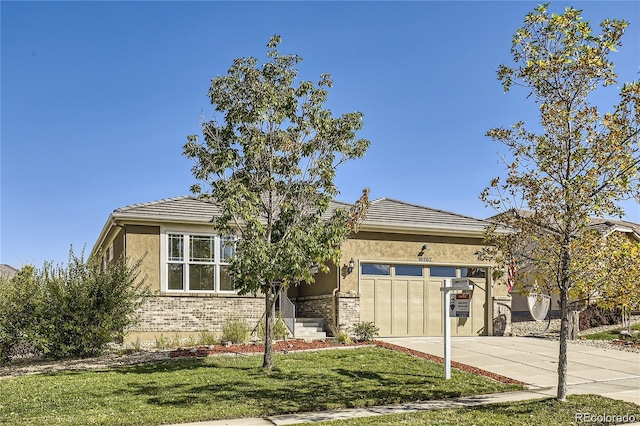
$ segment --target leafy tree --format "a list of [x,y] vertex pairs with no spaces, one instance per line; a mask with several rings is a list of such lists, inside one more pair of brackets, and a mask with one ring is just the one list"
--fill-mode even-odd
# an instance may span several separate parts
[[367,189],[351,211],[339,208],[329,212],[330,202],[338,193],[334,180],[338,166],[349,160],[362,157],[369,145],[369,140],[356,139],[356,132],[361,129],[363,115],[358,112],[346,113],[336,118],[324,105],[332,82],[330,75],[322,74],[318,82],[300,81],[295,85],[298,73],[296,66],[302,59],[296,55],[281,55],[277,49],[282,38],[274,35],[267,45],[268,61],[260,65],[258,59],[251,57],[235,59],[226,76],[217,76],[212,81],[208,95],[216,112],[222,114],[223,122],[209,121],[202,124],[203,142],[195,135],[189,136],[183,154],[196,162],[192,170],[196,179],[207,184],[210,190],[204,191],[199,183],[191,187],[192,192],[211,199],[222,210],[214,222],[215,229],[223,236],[237,239],[235,256],[229,264],[235,287],[241,294],[265,294],[266,322],[264,368],[272,368],[272,348],[275,299],[279,291],[293,285],[313,282],[313,267],[327,271],[326,261],[339,260],[341,244],[354,229],[368,206]]
[[0,362],[6,361],[21,347],[29,346],[28,326],[35,323],[35,317],[34,313],[38,304],[38,285],[34,279],[35,269],[32,265],[26,265],[19,270],[13,278],[8,278],[4,275],[0,276]]
[[129,266],[124,258],[113,263],[104,269],[98,259],[85,260],[70,251],[68,266],[62,267],[47,263],[39,269],[29,265],[22,268],[11,280],[0,283],[0,360],[7,360],[20,346],[26,347],[49,358],[57,359],[73,356],[93,356],[99,354],[108,343],[121,336],[125,329],[135,323],[137,309],[143,302],[148,290],[144,280],[138,280],[139,261]]
[[620,307],[623,314],[640,308],[640,242],[623,232],[615,231],[603,235],[598,231],[594,229],[591,239],[579,254],[576,261],[576,268],[581,268],[583,272],[578,278],[570,293],[570,297],[582,300],[595,301],[600,307],[610,310]]
[[561,323],[557,399],[566,400],[567,349],[569,313],[569,293],[578,280],[581,272],[576,260],[589,240],[589,216],[623,215],[623,210],[616,202],[639,195],[638,166],[640,159],[638,137],[640,122],[640,86],[637,81],[623,85],[619,93],[619,102],[610,112],[602,113],[590,101],[590,95],[598,88],[615,84],[617,75],[608,56],[618,48],[628,23],[623,20],[603,20],[598,34],[594,34],[589,23],[583,21],[579,10],[568,8],[561,14],[548,14],[548,5],[541,5],[525,17],[524,26],[516,31],[512,44],[513,66],[501,65],[497,71],[505,92],[515,85],[527,88],[531,97],[539,105],[540,125],[527,129],[522,121],[508,128],[494,128],[487,135],[506,146],[511,156],[503,158],[507,169],[507,179],[495,178],[481,196],[484,202],[501,213],[502,221],[515,232],[508,235],[493,233],[498,225],[489,230],[489,241],[503,255],[502,262],[512,260],[529,268],[553,284],[560,297]]

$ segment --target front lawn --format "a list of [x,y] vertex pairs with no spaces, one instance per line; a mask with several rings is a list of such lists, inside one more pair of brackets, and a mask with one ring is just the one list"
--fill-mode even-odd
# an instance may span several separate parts
[[595,395],[569,395],[566,402],[559,402],[554,399],[544,399],[516,402],[493,404],[467,408],[435,410],[393,415],[378,416],[330,422],[314,423],[318,426],[331,426],[335,425],[346,426],[399,425],[449,425],[453,426],[468,425],[510,426],[515,425],[528,425],[619,424],[640,421],[640,407],[635,404],[611,399]]
[[152,425],[240,417],[259,417],[277,414],[367,406],[499,392],[520,389],[518,385],[505,385],[480,376],[453,370],[451,381],[443,380],[443,365],[401,353],[381,348],[359,348],[276,355],[274,359],[275,370],[268,372],[261,370],[262,356],[220,356],[205,358],[172,360],[163,362],[101,371],[70,372],[29,376],[0,380],[0,424],[19,425],[67,425],[88,424],[111,425]]

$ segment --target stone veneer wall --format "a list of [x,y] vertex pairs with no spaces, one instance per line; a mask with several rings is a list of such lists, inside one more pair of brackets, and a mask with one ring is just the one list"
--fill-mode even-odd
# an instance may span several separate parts
[[325,323],[325,331],[331,332],[331,327],[333,323],[333,297],[330,295],[320,295],[318,296],[307,296],[299,297],[295,300],[296,310],[296,317],[301,318],[323,318]]
[[[318,296],[310,296],[300,297],[296,299],[296,317],[301,318],[323,318],[325,321],[325,331],[332,332],[331,327],[334,323],[333,318],[334,313],[333,296],[329,295],[322,295]],[[337,322],[337,332],[348,332],[349,328],[360,321],[360,304],[359,295],[353,292],[336,294],[337,302],[336,310]]]
[[511,296],[494,296],[493,301],[493,336],[511,336],[511,304],[512,300]]
[[139,310],[140,323],[129,331],[136,332],[184,332],[205,331],[220,333],[225,322],[232,320],[245,320],[253,328],[260,320],[264,312],[264,298],[259,298],[231,296],[232,297],[209,296],[175,296],[154,296],[149,298]]
[[352,326],[360,321],[360,300],[359,295],[354,292],[347,293],[337,293],[338,301],[337,317],[338,331],[341,332],[347,332]]

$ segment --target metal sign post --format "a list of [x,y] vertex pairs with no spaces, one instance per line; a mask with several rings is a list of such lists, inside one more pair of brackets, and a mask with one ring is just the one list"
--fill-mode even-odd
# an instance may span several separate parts
[[439,289],[444,292],[443,314],[444,320],[444,375],[446,380],[451,379],[451,337],[449,308],[450,300],[450,291],[454,289],[451,285],[451,280],[447,278],[444,282],[444,286]]
[[450,312],[455,310],[456,316],[463,317],[469,317],[468,313],[470,302],[467,297],[461,298],[467,311],[458,310],[458,301],[451,300],[451,291],[457,290],[466,291],[473,290],[473,285],[469,279],[465,278],[453,279],[453,286],[451,279],[444,279],[444,286],[439,289],[444,292],[443,314],[444,326],[444,375],[447,380],[451,378],[451,337]]

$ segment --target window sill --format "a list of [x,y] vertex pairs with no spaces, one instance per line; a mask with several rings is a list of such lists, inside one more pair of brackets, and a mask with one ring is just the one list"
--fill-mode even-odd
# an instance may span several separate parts
[[259,295],[254,297],[253,295],[240,295],[234,292],[214,293],[216,292],[190,292],[168,291],[164,291],[160,290],[162,291],[157,292],[155,296],[170,297],[211,298],[263,298],[264,296]]

